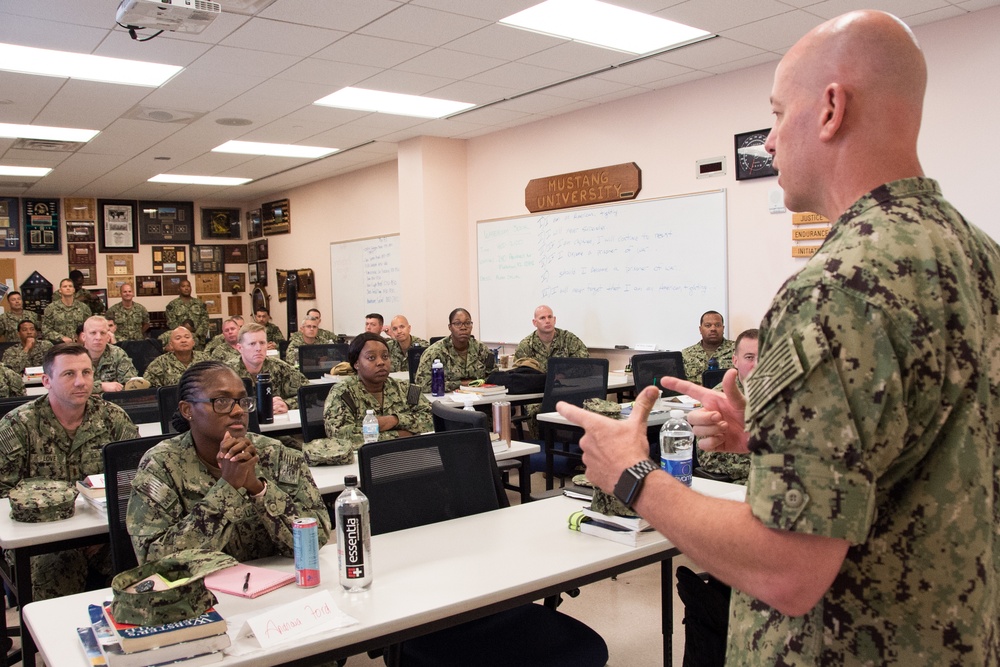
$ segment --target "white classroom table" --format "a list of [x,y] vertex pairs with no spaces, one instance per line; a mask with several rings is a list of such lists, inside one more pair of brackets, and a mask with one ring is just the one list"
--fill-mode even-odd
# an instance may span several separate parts
[[[359,621],[355,625],[298,639],[266,650],[259,649],[241,656],[227,655],[220,664],[226,667],[279,665],[315,657],[318,663],[371,650],[527,603],[655,562],[662,562],[661,611],[663,622],[663,664],[670,665],[672,624],[671,559],[679,551],[663,536],[635,548],[567,529],[567,517],[584,503],[561,496],[489,512],[372,537],[373,584],[369,592],[346,594],[337,581],[336,546],[327,544],[320,552],[321,588],[329,591],[338,607]],[[24,608],[24,619],[47,665],[84,665],[74,628],[87,624],[87,606],[111,599],[110,588],[29,604]],[[253,600],[219,593],[216,608],[226,618],[294,600],[318,589],[300,590],[292,584]],[[742,500],[744,487],[696,478],[693,489],[709,495]],[[287,558],[269,558],[256,563],[292,572],[293,561]],[[530,563],[531,567],[518,567],[516,563]]]

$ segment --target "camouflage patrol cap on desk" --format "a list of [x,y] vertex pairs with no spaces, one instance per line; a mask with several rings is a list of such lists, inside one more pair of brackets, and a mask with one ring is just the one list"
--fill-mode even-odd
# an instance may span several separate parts
[[20,481],[9,493],[11,508],[10,516],[13,520],[23,522],[43,522],[60,520],[72,517],[75,510],[75,502],[78,492],[74,485],[64,481],[41,478],[28,478]]
[[[182,550],[160,559],[120,573],[113,578],[112,587],[114,594],[111,610],[116,620],[125,623],[139,625],[159,625],[194,618],[202,614],[215,604],[215,597],[204,585],[203,577],[215,571],[237,565],[239,561],[221,552],[198,549]],[[136,590],[133,586],[157,573],[166,580],[172,582],[185,579],[184,583],[161,590]]]
[[630,517],[640,516],[628,507],[614,496],[603,491],[595,486],[591,504],[591,510],[604,514],[613,516]]
[[621,417],[621,408],[620,404],[605,399],[593,398],[589,398],[584,400],[582,407],[586,410],[600,414],[608,417],[617,419]]
[[344,361],[339,363],[330,369],[329,374],[333,376],[344,376],[353,375],[357,372],[348,362]]

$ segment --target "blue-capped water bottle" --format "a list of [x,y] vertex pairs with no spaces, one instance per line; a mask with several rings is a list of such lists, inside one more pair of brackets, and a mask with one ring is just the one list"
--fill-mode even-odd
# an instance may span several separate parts
[[661,468],[689,487],[692,481],[694,434],[682,410],[671,410],[669,419],[662,425],[660,433]]
[[443,363],[439,359],[435,359],[432,365],[431,376],[431,390],[432,396],[441,397],[445,395],[445,376]]
[[708,360],[707,367],[707,371],[718,371],[720,368],[718,359],[715,357],[713,357]]

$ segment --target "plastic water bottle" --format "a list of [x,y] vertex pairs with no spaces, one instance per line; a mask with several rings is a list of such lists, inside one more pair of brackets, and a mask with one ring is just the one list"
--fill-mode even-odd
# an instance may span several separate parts
[[371,540],[369,506],[369,500],[358,488],[358,481],[356,475],[347,475],[345,479],[345,490],[340,494],[335,502],[335,515],[336,525],[339,580],[344,589],[350,592],[358,592],[366,590],[372,584]]
[[709,371],[718,371],[720,367],[717,358],[713,357],[708,360],[707,369]]
[[445,376],[443,363],[439,359],[435,359],[432,365],[431,378],[431,390],[432,396],[441,397],[445,395]]
[[379,437],[379,425],[378,420],[374,413],[374,410],[369,409],[367,411],[362,424],[363,442],[366,444],[377,442]]
[[671,410],[670,419],[662,425],[660,432],[661,468],[689,487],[692,483],[694,434],[684,415],[683,410]]

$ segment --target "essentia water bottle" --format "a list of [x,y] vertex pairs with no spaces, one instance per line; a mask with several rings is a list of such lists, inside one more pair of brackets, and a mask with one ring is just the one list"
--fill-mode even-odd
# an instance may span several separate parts
[[694,434],[684,415],[683,410],[671,410],[670,419],[663,424],[660,431],[661,468],[689,487],[692,481]]

